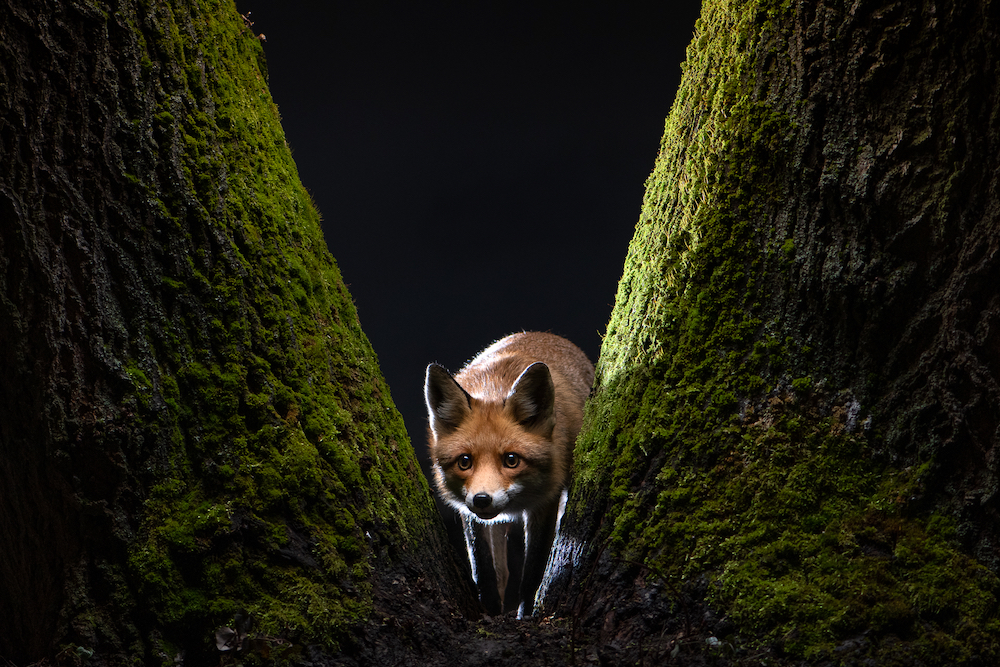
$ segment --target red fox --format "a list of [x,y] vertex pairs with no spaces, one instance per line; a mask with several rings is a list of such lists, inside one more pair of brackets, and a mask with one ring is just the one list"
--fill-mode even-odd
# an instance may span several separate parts
[[[491,614],[516,609],[519,618],[533,613],[536,593],[541,583],[558,526],[572,462],[572,451],[581,425],[583,408],[594,378],[594,367],[580,348],[563,338],[549,333],[527,332],[507,336],[487,348],[454,376],[437,363],[428,365],[425,378],[425,397],[429,418],[429,439],[432,467],[438,492],[444,501],[458,509],[463,519],[473,578],[477,583],[484,606]],[[524,537],[523,567],[517,571],[520,554],[511,553],[514,577],[508,564],[507,538],[513,527],[523,523]],[[518,599],[505,601],[508,582],[515,588]]]

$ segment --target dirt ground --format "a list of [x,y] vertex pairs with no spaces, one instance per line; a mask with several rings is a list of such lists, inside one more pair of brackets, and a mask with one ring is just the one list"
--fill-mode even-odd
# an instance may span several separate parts
[[775,648],[748,648],[727,619],[721,619],[690,595],[680,601],[653,594],[630,596],[606,612],[599,599],[583,613],[517,619],[513,616],[470,618],[453,606],[442,615],[439,603],[428,603],[434,597],[426,582],[396,574],[388,593],[377,597],[374,619],[354,637],[354,643],[335,656],[302,655],[302,664],[347,667],[418,665],[429,667],[530,667],[631,665],[638,667],[672,665],[693,666],[794,665]]

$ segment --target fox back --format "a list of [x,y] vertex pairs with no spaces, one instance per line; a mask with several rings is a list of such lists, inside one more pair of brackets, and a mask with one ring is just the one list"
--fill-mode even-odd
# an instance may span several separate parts
[[[529,332],[511,335],[492,344],[453,377],[441,365],[428,365],[425,381],[425,397],[429,418],[429,441],[436,486],[442,499],[460,511],[466,522],[489,524],[524,521],[526,548],[521,600],[534,593],[540,583],[556,527],[560,502],[569,480],[573,446],[581,425],[584,404],[593,381],[594,368],[583,352],[569,341],[553,334]],[[506,552],[492,542],[508,529],[505,525],[487,532],[502,606],[507,575]],[[479,580],[483,564],[472,555],[473,576]],[[467,523],[470,555],[475,546]]]

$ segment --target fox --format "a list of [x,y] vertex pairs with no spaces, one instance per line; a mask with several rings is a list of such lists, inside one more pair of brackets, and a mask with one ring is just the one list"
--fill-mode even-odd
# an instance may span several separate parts
[[[594,380],[594,366],[583,351],[565,338],[550,333],[524,332],[507,336],[490,345],[453,376],[444,367],[433,362],[426,367],[424,395],[428,416],[428,439],[434,484],[443,502],[457,509],[461,517],[472,573],[483,607],[493,615],[516,610],[518,619],[534,614],[535,598],[545,572],[565,504],[575,442],[582,423],[584,405]],[[523,553],[508,553],[508,541],[518,544],[523,530]],[[508,600],[508,583],[513,596]]]

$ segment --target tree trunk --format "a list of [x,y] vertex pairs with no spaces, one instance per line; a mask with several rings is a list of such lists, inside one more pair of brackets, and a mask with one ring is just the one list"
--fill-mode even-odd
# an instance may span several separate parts
[[988,0],[955,2],[706,0],[647,191],[598,365],[598,379],[576,455],[576,471],[560,557],[575,564],[550,588],[549,603],[622,648],[646,640],[646,650],[681,656],[704,650],[862,664],[996,664],[1000,657],[998,634],[1000,358],[1000,83],[997,58],[1000,6]]
[[433,614],[472,605],[470,590],[452,555],[404,429],[319,227],[318,215],[297,176],[267,85],[263,46],[229,0],[199,2],[4,0],[0,5],[0,374],[0,656],[16,662],[91,656],[89,664],[171,663],[181,654],[197,665],[217,660],[215,629],[229,624],[250,635],[239,653],[331,655],[372,617],[387,589],[406,590]]

